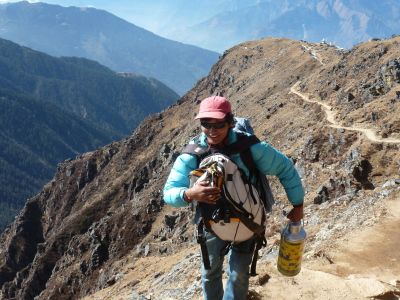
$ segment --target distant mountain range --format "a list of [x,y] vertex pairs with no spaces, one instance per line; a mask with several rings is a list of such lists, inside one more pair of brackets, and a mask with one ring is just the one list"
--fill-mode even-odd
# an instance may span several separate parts
[[[168,1],[162,0],[142,1],[122,0],[118,0],[118,7],[125,7],[124,11],[118,11],[118,15],[141,27],[145,28],[155,33],[159,33],[176,41],[176,37],[170,34],[179,29],[192,26],[203,22],[218,14],[225,12],[240,10],[250,6],[256,5],[261,0],[191,0],[193,1],[181,0]],[[96,4],[107,10],[112,10],[115,5],[96,2]],[[84,0],[76,0],[73,2],[77,5],[84,6],[87,2]],[[69,0],[46,0],[51,3],[56,1],[60,3],[65,3]]]
[[115,71],[122,72],[133,72],[158,79],[180,94],[189,90],[199,79],[207,74],[213,64],[217,61],[219,54],[214,52],[162,38],[152,33],[134,25],[105,11],[92,8],[65,7],[40,3],[19,2],[0,5],[0,37],[11,40],[19,44],[56,56],[72,56],[83,57],[95,60]]
[[[161,6],[158,12],[167,16],[155,31],[164,36],[210,49],[221,52],[230,47],[244,41],[263,38],[267,36],[282,37],[318,42],[324,39],[340,47],[349,48],[358,43],[373,38],[385,38],[395,34],[400,34],[400,2],[395,0],[372,1],[368,0],[256,0],[237,1],[217,0],[211,4],[198,0],[188,2],[176,1]],[[187,24],[178,26],[175,24]]]
[[[222,53],[226,49],[245,41],[263,38],[268,36],[285,37],[316,42],[324,40],[340,47],[349,48],[358,43],[374,38],[384,38],[400,33],[400,3],[395,0],[372,1],[360,0],[215,0],[135,1],[121,0],[119,4],[127,9],[117,14],[133,23],[155,33],[173,40],[195,45]],[[68,42],[73,41],[67,50],[69,55],[78,55],[82,52],[115,70],[124,70],[132,64],[125,58],[118,57],[122,62],[122,67],[111,54],[116,53],[125,57],[128,51],[138,61],[148,62],[165,65],[166,53],[170,54],[173,49],[164,46],[163,50],[149,59],[140,56],[137,49],[132,50],[129,43],[133,42],[137,48],[142,42],[131,37],[141,31],[140,36],[149,36],[143,40],[156,39],[161,45],[164,41],[174,45],[185,46],[158,37],[120,19],[113,17],[105,12],[88,8],[68,8],[40,3],[32,4],[17,3],[4,5],[0,14],[2,29],[0,35],[21,43],[27,43],[33,48],[58,55],[64,47],[65,42],[49,43],[49,39],[59,39],[56,32]],[[206,74],[200,72],[200,65],[210,63],[199,53],[186,59],[186,51],[179,54],[181,61],[175,62],[177,57],[167,57],[172,63],[188,66],[190,72],[199,71],[200,77]],[[171,82],[171,75],[179,72],[166,69],[160,78],[156,72],[148,72],[149,66],[140,65],[131,70],[159,79],[179,92]],[[86,16],[94,15],[95,10],[97,15],[117,20],[108,30],[102,25],[94,26],[96,18]],[[36,36],[29,24],[35,24],[35,29],[41,33],[41,37]],[[113,6],[100,1],[95,3],[107,9]],[[74,0],[75,5],[88,5],[84,0]],[[114,50],[118,45],[123,45],[126,52]],[[77,38],[75,34],[80,31],[79,27],[83,28],[82,34]],[[41,23],[53,25],[50,29]],[[87,19],[88,25],[84,25],[83,18]],[[45,43],[49,49],[40,48]],[[68,2],[63,0],[58,0],[59,4]],[[119,32],[115,37],[110,32]],[[192,77],[183,76],[185,81]],[[31,36],[23,32],[33,32]],[[164,59],[157,59],[161,54]],[[73,24],[82,24],[80,27]]]
[[57,164],[67,158],[72,158],[81,153],[95,149],[129,134],[148,114],[161,111],[180,97],[169,88],[157,80],[134,75],[116,73],[96,62],[81,58],[56,58],[18,45],[9,41],[0,39],[0,218],[0,231],[11,221],[16,211],[20,209],[27,198],[39,190],[54,174]]

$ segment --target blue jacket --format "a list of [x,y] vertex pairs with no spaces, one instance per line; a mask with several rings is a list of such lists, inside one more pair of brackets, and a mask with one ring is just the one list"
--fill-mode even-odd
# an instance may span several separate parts
[[[274,175],[278,177],[286,192],[288,199],[293,205],[297,205],[303,203],[304,195],[303,187],[299,176],[290,159],[267,143],[263,142],[252,145],[250,149],[255,163],[258,169],[265,175]],[[177,157],[170,173],[164,188],[164,201],[168,204],[177,207],[187,206],[189,204],[183,198],[183,193],[189,186],[189,173],[198,167],[197,162],[197,157],[190,154],[182,154]],[[235,154],[229,157],[248,175],[249,171],[242,161],[239,154]],[[237,141],[237,135],[235,129],[230,129],[228,135],[228,145]],[[200,145],[207,146],[206,136],[203,132],[200,136]]]

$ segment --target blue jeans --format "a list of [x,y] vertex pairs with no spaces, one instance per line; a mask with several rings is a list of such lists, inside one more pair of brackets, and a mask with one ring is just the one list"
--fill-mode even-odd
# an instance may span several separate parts
[[232,299],[237,300],[246,299],[249,285],[249,266],[251,262],[254,248],[254,240],[252,239],[239,244],[233,245],[229,253],[229,264],[227,272],[228,276],[228,280],[226,284],[226,288],[224,293],[222,281],[222,272],[224,257],[221,257],[221,250],[226,246],[226,242],[221,240],[211,233],[205,231],[206,242],[211,266],[210,270],[205,270],[202,264],[202,277],[203,295],[205,300],[230,300]]

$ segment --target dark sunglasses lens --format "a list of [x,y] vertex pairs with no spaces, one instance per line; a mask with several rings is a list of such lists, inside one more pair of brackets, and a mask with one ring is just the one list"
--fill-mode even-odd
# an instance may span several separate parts
[[216,123],[212,124],[214,125],[214,128],[219,129],[221,129],[225,127],[226,123],[227,122],[219,122],[221,123]]
[[226,123],[225,122],[213,123],[201,122],[201,126],[202,126],[207,129],[212,129],[210,128],[219,129],[224,128]]

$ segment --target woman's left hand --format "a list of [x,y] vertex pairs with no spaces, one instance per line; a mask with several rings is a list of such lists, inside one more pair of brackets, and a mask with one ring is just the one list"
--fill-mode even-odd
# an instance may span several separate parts
[[300,205],[292,207],[294,208],[288,213],[287,218],[294,222],[300,221],[304,217],[303,208],[303,204]]

